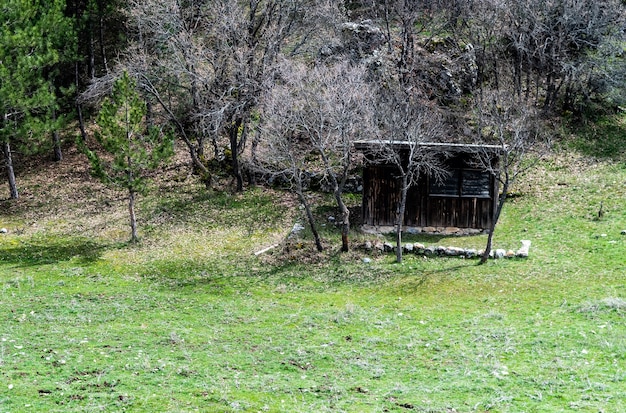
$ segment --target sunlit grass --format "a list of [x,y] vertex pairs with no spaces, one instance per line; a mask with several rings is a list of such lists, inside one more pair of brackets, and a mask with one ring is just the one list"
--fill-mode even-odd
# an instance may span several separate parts
[[[258,188],[239,195],[221,191],[206,195],[200,187],[187,186],[178,194],[174,185],[140,200],[141,244],[128,246],[123,202],[111,202],[107,219],[77,210],[61,216],[19,208],[0,217],[10,233],[0,236],[0,412],[46,411],[51,412],[129,411],[144,412],[483,412],[620,411],[626,403],[626,236],[620,234],[626,227],[626,168],[615,162],[591,162],[569,153],[556,157],[519,184],[498,225],[494,247],[517,249],[522,238],[532,240],[529,259],[493,260],[480,267],[471,259],[407,256],[399,266],[391,255],[375,254],[367,264],[362,249],[340,255],[338,230],[324,220],[334,207],[325,197],[317,198],[327,251],[318,255],[306,232],[297,251],[284,254],[282,245],[256,256],[261,248],[282,243],[301,212],[279,193]],[[486,237],[438,237],[418,235],[407,238],[412,242],[480,248]],[[374,236],[353,232],[354,247]],[[600,218],[597,213],[601,201],[605,212]]]

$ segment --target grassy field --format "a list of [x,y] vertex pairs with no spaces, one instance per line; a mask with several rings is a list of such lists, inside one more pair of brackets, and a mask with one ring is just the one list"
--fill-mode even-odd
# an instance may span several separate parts
[[[140,201],[141,245],[127,246],[128,231],[123,197],[92,182],[80,157],[70,153],[64,165],[50,165],[19,177],[23,196],[18,202],[0,201],[0,226],[10,230],[0,238],[0,413],[30,412],[622,412],[626,403],[626,234],[626,165],[623,155],[591,158],[595,147],[590,138],[572,150],[565,148],[519,184],[505,209],[495,237],[495,248],[518,249],[521,239],[532,240],[530,259],[494,260],[480,267],[472,260],[410,256],[399,266],[392,256],[378,255],[366,264],[359,249],[340,255],[338,232],[328,226],[322,231],[329,250],[317,255],[309,238],[287,251],[280,246],[256,257],[253,253],[283,240],[300,215],[290,196],[258,188],[237,196],[227,192],[205,193],[182,168],[171,167],[169,180]],[[448,246],[482,248],[486,237],[413,237],[408,240]],[[320,216],[328,212],[330,201],[319,198]],[[374,237],[354,232],[354,245]],[[596,216],[602,201],[604,216]]]

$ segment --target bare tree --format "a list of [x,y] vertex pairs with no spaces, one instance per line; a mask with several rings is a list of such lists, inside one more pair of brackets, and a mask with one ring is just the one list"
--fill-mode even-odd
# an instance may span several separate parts
[[215,158],[231,162],[229,169],[236,181],[237,190],[243,190],[242,163],[240,157],[245,149],[263,86],[272,77],[277,57],[288,48],[292,54],[310,40],[313,30],[310,21],[333,10],[336,14],[339,8],[331,2],[312,2],[308,0],[254,0],[246,1],[214,0],[180,1],[149,0],[131,2],[131,20],[134,24],[136,47],[126,60],[128,64],[136,67],[137,77],[143,77],[142,82],[178,128],[182,138],[189,149],[194,165],[208,176],[207,155],[204,151],[205,144],[212,143]]
[[289,92],[288,96],[283,96],[283,103],[291,106],[292,122],[288,127],[298,130],[301,136],[307,140],[310,148],[317,157],[310,158],[310,168],[316,168],[316,163],[322,171],[329,184],[341,214],[342,251],[349,251],[350,212],[343,198],[345,185],[350,171],[354,166],[354,142],[373,133],[374,108],[375,98],[372,86],[366,82],[366,68],[362,66],[354,66],[342,61],[330,64],[319,64],[312,68],[302,63],[294,62],[286,62],[281,73]]
[[625,33],[622,29],[626,18],[626,10],[620,0],[570,0],[550,1],[526,0],[479,0],[473,2],[473,6],[465,9],[473,24],[456,28],[459,39],[468,38],[476,50],[479,78],[478,85],[487,89],[507,89],[510,82],[514,87],[512,91],[546,110],[558,108],[574,111],[576,101],[595,93],[596,85],[595,78],[604,78],[607,67],[594,63],[594,54],[605,53],[609,44],[623,42]]
[[494,162],[494,154],[483,150],[477,153],[477,166],[484,170],[492,173],[501,185],[488,237],[487,244],[480,262],[481,264],[487,261],[491,252],[494,232],[511,187],[516,181],[534,167],[547,153],[549,146],[548,135],[542,131],[541,121],[535,108],[524,103],[523,99],[509,93],[497,92],[490,92],[476,100],[476,117],[478,125],[478,143],[499,146],[499,157],[498,162]]
[[212,174],[208,167],[206,148],[210,136],[198,123],[195,117],[201,110],[201,94],[213,80],[214,76],[207,63],[212,61],[213,55],[205,43],[210,23],[206,14],[206,2],[202,1],[191,2],[158,0],[138,1],[132,0],[129,4],[128,12],[129,31],[133,40],[120,65],[135,78],[148,103],[153,102],[161,108],[163,113],[176,128],[177,134],[187,147],[194,170],[198,173],[202,182],[209,188],[212,184]]
[[371,143],[373,155],[376,162],[392,165],[396,170],[400,189],[399,200],[396,207],[396,262],[402,262],[402,234],[404,223],[408,190],[417,182],[420,174],[430,174],[436,179],[442,176],[445,172],[441,164],[441,158],[434,152],[421,144],[438,141],[445,133],[443,124],[438,109],[409,91],[399,90],[391,91],[387,90],[382,96],[378,104],[378,120],[382,127],[381,133],[376,140]]
[[258,143],[258,158],[254,168],[274,179],[283,179],[288,181],[292,186],[293,191],[304,208],[307,220],[315,241],[316,248],[320,252],[324,250],[321,240],[306,192],[307,158],[313,150],[306,138],[298,127],[299,119],[298,109],[294,105],[290,88],[284,84],[276,84],[263,96],[263,110],[261,130],[263,137]]

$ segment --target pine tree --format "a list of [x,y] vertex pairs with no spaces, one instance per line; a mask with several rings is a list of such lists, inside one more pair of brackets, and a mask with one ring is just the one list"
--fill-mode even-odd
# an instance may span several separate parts
[[63,57],[72,54],[64,52],[72,49],[74,37],[69,20],[64,16],[65,1],[61,0],[3,0],[0,16],[0,141],[3,151],[4,166],[7,173],[11,197],[15,199],[19,197],[13,165],[12,146],[14,144],[32,152],[40,146],[46,131],[51,129],[50,115],[55,112],[56,98],[50,74]]
[[154,125],[145,128],[147,110],[146,105],[137,92],[135,83],[126,72],[114,84],[111,97],[105,100],[97,119],[98,129],[95,136],[102,150],[111,156],[101,157],[95,150],[91,150],[83,144],[83,148],[91,163],[93,174],[106,183],[128,190],[128,203],[131,231],[131,242],[138,242],[135,208],[136,195],[146,192],[147,172],[155,169],[165,160],[173,154],[173,136]]

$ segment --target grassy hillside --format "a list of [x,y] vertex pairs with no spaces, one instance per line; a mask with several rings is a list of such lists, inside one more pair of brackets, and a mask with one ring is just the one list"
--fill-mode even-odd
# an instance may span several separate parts
[[[626,403],[626,234],[626,165],[623,153],[593,151],[603,141],[586,138],[558,153],[517,186],[496,231],[495,248],[517,249],[522,238],[533,241],[528,260],[498,260],[479,267],[471,259],[407,257],[401,266],[390,256],[376,256],[366,265],[361,251],[339,254],[339,232],[328,226],[323,230],[329,249],[319,256],[307,236],[288,251],[281,246],[257,256],[253,253],[283,240],[300,216],[291,196],[260,188],[237,194],[205,191],[176,163],[149,196],[140,200],[141,245],[129,247],[124,198],[92,181],[80,156],[68,152],[68,161],[21,174],[22,200],[0,202],[0,226],[9,230],[0,239],[0,412],[75,412],[116,411],[141,412],[557,412],[618,412]],[[485,237],[413,237],[410,242],[481,248]],[[327,214],[332,203],[320,196],[320,217]],[[353,232],[355,244],[373,236]],[[615,136],[623,142],[623,126]],[[604,214],[597,216],[602,201]]]

